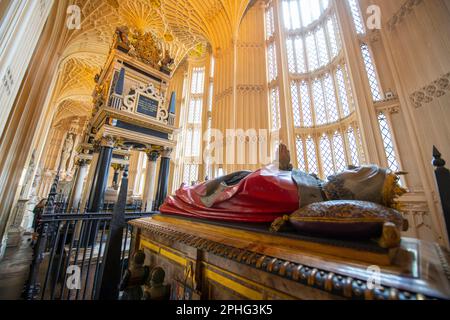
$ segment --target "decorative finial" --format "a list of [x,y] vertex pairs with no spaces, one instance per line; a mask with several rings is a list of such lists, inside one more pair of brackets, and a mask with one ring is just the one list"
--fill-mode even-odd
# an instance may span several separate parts
[[432,162],[433,166],[438,167],[444,167],[446,163],[441,157],[441,153],[439,151],[436,147],[437,146],[433,146],[433,160]]

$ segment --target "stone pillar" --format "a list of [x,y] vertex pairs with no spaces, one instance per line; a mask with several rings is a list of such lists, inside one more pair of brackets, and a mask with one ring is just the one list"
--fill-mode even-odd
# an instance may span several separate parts
[[77,167],[77,172],[75,177],[71,196],[70,205],[73,209],[78,209],[80,205],[82,195],[83,187],[84,182],[88,172],[87,169],[87,160],[81,159],[77,162],[78,169]]
[[156,177],[157,161],[159,154],[156,150],[151,150],[147,152],[148,160],[146,171],[146,175],[144,188],[143,195],[143,199],[142,212],[153,210],[153,206],[154,200],[153,196],[155,188]]
[[104,200],[104,196],[107,186],[109,170],[111,165],[114,143],[114,139],[110,137],[102,138],[99,158],[95,170],[92,186],[90,193],[88,204],[88,212],[99,212],[103,207]]
[[164,201],[167,196],[168,190],[168,183],[170,164],[170,156],[173,149],[165,146],[161,154],[161,161],[159,175],[158,184],[155,202],[154,210],[158,210],[161,205],[162,205]]

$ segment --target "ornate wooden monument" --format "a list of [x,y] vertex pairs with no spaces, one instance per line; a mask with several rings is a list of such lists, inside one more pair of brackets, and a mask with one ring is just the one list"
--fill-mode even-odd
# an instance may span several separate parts
[[[79,166],[76,181],[82,181],[87,174],[84,195],[76,182],[72,191],[72,205],[81,202],[82,208],[86,207],[88,212],[99,212],[103,207],[109,172],[112,165],[115,171],[113,184],[117,186],[119,172],[128,164],[130,148],[144,152],[148,155],[147,179],[143,197],[142,210],[151,211],[162,203],[167,193],[167,181],[169,172],[170,154],[174,145],[173,139],[175,114],[175,93],[171,93],[170,100],[167,99],[170,76],[170,68],[172,61],[167,55],[163,56],[152,36],[148,34],[132,33],[125,27],[117,28],[113,44],[104,68],[96,77],[97,85],[94,94],[94,110],[83,142],[78,146],[79,156]],[[161,156],[160,172],[157,178],[156,161]],[[87,162],[91,163],[89,173],[83,168]],[[152,198],[156,187],[156,199]]]

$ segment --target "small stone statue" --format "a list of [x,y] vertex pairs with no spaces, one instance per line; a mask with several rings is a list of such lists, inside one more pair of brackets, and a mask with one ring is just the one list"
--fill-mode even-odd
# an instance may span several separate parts
[[131,266],[125,273],[120,284],[120,291],[124,291],[120,299],[123,300],[141,300],[143,294],[142,287],[149,275],[149,266],[144,266],[145,258],[145,254],[142,250],[138,250],[134,255],[131,264]]
[[164,285],[165,271],[160,267],[155,267],[152,271],[145,285],[144,289],[143,300],[169,300],[170,296],[170,285]]

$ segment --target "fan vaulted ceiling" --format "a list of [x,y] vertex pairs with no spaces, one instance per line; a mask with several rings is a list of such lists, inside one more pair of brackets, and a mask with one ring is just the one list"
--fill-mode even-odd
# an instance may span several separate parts
[[187,53],[201,45],[210,44],[213,49],[225,48],[231,44],[232,39],[249,4],[250,0],[75,0],[71,2],[81,8],[81,29],[71,31],[65,40],[59,77],[54,97],[58,107],[56,122],[68,117],[79,116],[87,116],[91,107],[91,95],[95,85],[94,78],[105,62],[116,27],[123,25],[146,32],[153,32],[159,40],[163,50],[169,51],[171,56],[175,59],[175,65],[179,64]]

